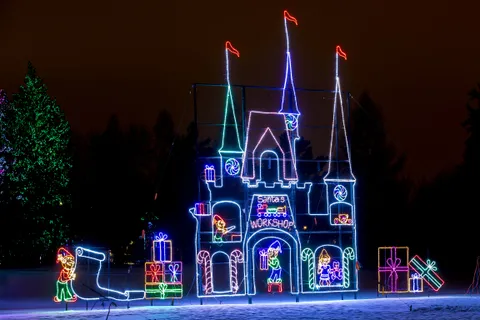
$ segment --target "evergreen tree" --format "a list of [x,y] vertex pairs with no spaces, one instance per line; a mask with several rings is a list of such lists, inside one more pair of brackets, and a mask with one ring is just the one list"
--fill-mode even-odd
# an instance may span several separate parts
[[[0,89],[0,129],[1,130],[0,135],[3,135],[4,126],[1,123],[4,123],[6,120],[6,114],[8,110],[8,99],[6,93],[3,89]],[[6,161],[5,157],[0,157],[0,185],[4,184],[3,183],[3,177],[5,172],[6,166]],[[5,152],[5,145],[1,144],[3,145],[0,145],[0,152]]]
[[55,247],[66,240],[66,226],[62,217],[62,211],[70,203],[69,188],[68,190],[71,165],[69,142],[71,133],[69,125],[62,111],[55,101],[47,93],[47,88],[30,62],[29,63],[24,85],[20,86],[19,92],[13,95],[13,99],[7,111],[2,124],[3,133],[0,138],[0,143],[3,147],[0,157],[5,157],[7,165],[5,179],[8,189],[8,199],[10,203],[19,204],[18,209],[15,213],[15,223],[20,223],[22,227],[16,226],[15,246],[19,250],[26,250],[32,256],[31,248],[37,248],[40,255],[45,252],[53,251]]

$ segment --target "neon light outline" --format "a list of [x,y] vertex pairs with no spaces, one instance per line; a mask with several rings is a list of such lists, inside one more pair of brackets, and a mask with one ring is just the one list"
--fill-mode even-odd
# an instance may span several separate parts
[[315,290],[316,284],[315,262],[314,254],[313,250],[309,248],[305,248],[302,252],[301,257],[302,261],[303,261],[307,262],[308,278],[308,286],[310,290]]
[[233,294],[235,294],[239,291],[240,285],[240,284],[238,280],[238,264],[243,264],[244,260],[244,258],[243,254],[240,250],[236,249],[235,248],[230,255],[230,280],[231,284],[230,286]]
[[228,175],[229,174],[231,176],[235,176],[239,174],[240,172],[240,164],[237,159],[233,158],[229,158],[225,163],[224,168]]
[[[231,204],[235,204],[238,208],[238,218],[237,216],[234,218],[238,219],[239,227],[238,225],[238,230],[234,231],[236,233],[238,232],[239,236],[240,236],[238,240],[231,240],[225,241],[225,240],[221,243],[238,243],[242,242],[243,238],[243,234],[242,217],[242,211],[241,207],[237,202],[228,200],[222,200],[224,201],[219,201],[214,203],[212,206],[212,212],[215,212],[215,207],[220,204],[231,203]],[[216,241],[215,242],[214,233],[215,231],[213,227],[212,230],[212,243],[220,243]],[[213,224],[214,214],[213,216],[212,214],[212,226]]]
[[[173,259],[172,241],[170,240],[165,240],[169,237],[167,235],[161,232],[158,234],[160,235],[155,237],[152,244],[152,261],[158,263],[167,262],[171,262]],[[162,248],[162,244],[164,248],[169,248],[168,253],[169,251],[169,255],[165,257],[167,258],[164,261],[160,256],[160,260],[156,260],[157,257],[156,252],[156,248]],[[165,256],[166,254],[163,250],[159,250],[164,254],[161,255]],[[157,246],[158,243],[161,246]]]
[[[340,252],[340,257],[343,258],[343,250],[341,247],[335,245],[327,244],[325,245],[321,245],[316,248],[314,252],[314,257],[316,257],[320,255],[318,252],[319,252],[319,250],[323,250],[327,248],[334,248]],[[333,285],[331,284],[327,286],[320,286],[319,290],[321,290],[323,288],[342,287],[344,287],[345,279],[345,277],[343,277],[342,284],[337,284]],[[315,269],[315,271],[318,267],[318,261]],[[342,268],[343,266],[343,259],[342,260]],[[327,249],[326,252],[328,252]],[[322,251],[320,251],[321,254]]]
[[350,286],[350,277],[349,260],[354,262],[355,258],[355,253],[353,249],[354,248],[348,247],[344,249],[343,254],[342,271],[343,269],[343,287],[345,288],[349,288]]
[[[252,259],[255,259],[255,249],[259,243],[267,239],[271,239],[280,240],[287,244],[289,248],[290,253],[289,258],[289,267],[290,271],[289,274],[292,275],[293,273],[293,269],[295,269],[295,265],[292,265],[292,259],[292,255],[294,255],[292,248],[287,240],[278,237],[272,236],[265,236],[254,243],[252,250]],[[296,281],[296,286],[297,290],[293,291],[293,282],[294,280],[292,276],[290,276],[290,294],[298,294],[299,292],[298,288],[299,288],[300,277],[298,268],[297,266],[296,274],[297,272]],[[273,230],[282,232],[287,235],[293,239],[295,244],[299,248],[296,248],[297,252],[297,256],[299,256],[299,250],[300,246],[294,237],[289,233],[282,230],[271,229]],[[253,291],[252,295],[256,295],[256,291],[255,270],[253,270],[253,276],[252,281],[253,287]],[[248,244],[251,238],[258,233],[268,229],[263,229],[252,234],[249,238],[246,243],[246,247],[248,248]],[[245,271],[249,269],[248,255],[247,255]],[[247,280],[247,292],[250,292],[250,284]],[[245,277],[248,278],[248,275]],[[298,259],[293,259],[294,260]]]
[[415,293],[419,293],[424,291],[423,280],[421,276],[417,273],[413,273],[410,278],[409,280],[410,282],[410,292]]
[[[392,246],[388,247],[378,247],[378,269],[377,273],[378,285],[378,292],[382,294],[391,293],[410,293],[410,270],[408,261],[409,257],[409,247],[399,247]],[[381,276],[382,271],[383,273],[390,272],[390,275],[387,276],[387,281],[390,277],[394,276],[390,282],[394,285],[388,290],[382,289]],[[404,290],[398,290],[398,272],[406,273],[407,277],[407,288]],[[403,262],[401,258],[398,259],[397,250],[403,250],[402,256],[406,258],[406,265],[399,265]],[[381,262],[382,252],[386,253],[385,254],[384,259],[387,265],[382,265]],[[390,255],[387,254],[387,250],[390,250]]]
[[[202,265],[204,266],[205,284],[204,294],[211,295],[213,292],[212,265],[211,267],[211,257],[209,252],[205,250],[201,250],[197,255],[197,271],[198,269],[198,265]],[[197,279],[197,291],[200,292],[200,289],[198,285],[198,270],[196,275]],[[197,295],[200,296],[200,294]],[[203,282],[202,285],[203,287]]]
[[[123,292],[115,290],[102,287],[99,282],[100,273],[102,269],[102,264],[106,258],[104,253],[95,251],[82,247],[77,247],[75,250],[75,267],[79,266],[78,265],[78,258],[81,257],[88,259],[94,260],[99,262],[99,266],[96,275],[96,284],[99,289],[107,292],[111,292],[119,295],[120,296],[125,296],[125,299],[121,299],[106,295],[108,299],[119,301],[128,301],[141,300],[145,299],[145,290],[127,290]],[[82,300],[88,300],[90,301],[99,300],[104,297],[93,297],[89,298],[80,296],[75,290],[72,283],[72,290],[77,297]],[[142,294],[142,298],[130,298],[130,294]],[[84,256],[85,253],[93,254],[95,256]]]
[[59,303],[63,301],[67,303],[72,303],[76,302],[78,298],[74,292],[72,288],[72,284],[76,276],[75,272],[76,262],[75,258],[70,252],[70,251],[63,247],[60,247],[57,251],[57,256],[56,263],[61,263],[61,269],[58,277],[56,283],[56,293],[53,299],[54,302]]
[[[287,175],[286,161],[283,161],[283,181],[280,177],[280,173],[278,176],[280,181],[273,182],[273,185],[268,185],[267,181],[263,181],[262,173],[260,168],[260,176],[256,178],[256,173],[253,173],[253,179],[249,179],[245,173],[246,179],[243,179],[244,170],[246,164],[247,152],[240,151],[226,150],[219,151],[220,155],[221,177],[212,184],[215,188],[223,187],[223,158],[225,153],[234,153],[240,155],[242,152],[242,172],[241,177],[243,182],[250,188],[262,187],[265,188],[272,188],[291,189],[292,186],[298,189],[303,189],[307,191],[307,210],[309,215],[317,216],[318,215],[331,215],[331,206],[335,205],[335,203],[330,204],[327,198],[327,213],[312,213],[310,194],[312,190],[312,182],[298,183],[298,178],[296,164],[296,145],[295,143],[298,138],[290,138],[289,127],[286,121],[293,113],[283,113],[283,117],[289,145],[289,152],[291,152],[291,156],[293,167],[292,173],[297,177],[285,179]],[[298,261],[302,253],[301,248],[301,243],[298,237],[298,231],[295,224],[292,225],[297,237],[296,239],[293,232],[285,232],[282,230],[274,228],[265,228],[257,230],[254,232],[251,231],[251,226],[247,223],[246,232],[250,235],[248,239],[244,239],[244,246],[245,264],[247,265],[250,258],[250,254],[247,249],[248,249],[247,243],[259,232],[271,232],[272,230],[288,234],[293,240],[298,254],[293,258],[297,263],[296,265],[292,265],[290,260],[289,268],[297,268],[296,272],[297,276],[296,280],[299,282],[303,289],[302,276],[298,277],[298,273],[302,274],[302,265],[298,263]],[[348,204],[352,209],[352,220],[354,217],[355,211],[354,196],[355,178],[352,172],[352,177],[347,179],[341,178],[334,179],[327,177],[330,172],[332,158],[329,156],[329,171],[324,180],[328,192],[330,186],[330,182],[346,182],[350,183],[353,190],[350,191],[352,200]],[[199,253],[206,250],[200,250],[204,245],[205,240],[202,236],[200,226],[201,221],[194,215],[197,213],[195,209],[189,209],[189,212],[196,218],[197,232],[195,243],[196,252]],[[349,260],[354,260],[357,252],[353,248],[347,247],[344,252],[340,247],[340,252],[342,252],[342,265],[343,269],[350,266]],[[291,65],[291,58],[289,50],[289,46],[288,29],[286,29],[287,47],[287,58],[286,67],[285,86],[284,90],[286,90],[286,83],[290,77],[293,86],[293,77]],[[336,95],[334,105],[334,120],[336,119],[337,107],[337,102],[338,90],[341,93],[338,75],[338,54],[342,54],[344,52],[337,52],[337,56],[336,85]],[[247,132],[245,148],[247,150],[252,113],[259,113],[277,115],[281,112],[275,113],[259,112],[250,111],[247,127]],[[358,272],[355,281],[355,290],[330,290],[310,292],[305,293],[336,292],[354,292],[358,291]],[[245,288],[245,293],[251,292],[251,279],[248,279],[250,271],[248,267],[244,267],[245,275],[244,279],[248,282]],[[343,122],[344,135],[346,136],[343,101],[340,93],[339,97],[340,101],[341,114]],[[274,138],[274,142],[278,144],[278,142],[271,129],[272,128],[267,127],[262,135],[266,135],[266,131],[270,131],[270,135]],[[356,229],[353,220],[352,222],[354,247],[356,248]],[[206,183],[209,194],[209,204],[212,200],[212,191],[210,187],[210,183]],[[349,166],[351,171],[350,153],[348,141],[349,140],[345,139],[347,146],[347,151],[349,159]],[[238,295],[240,294],[211,294],[216,297]],[[291,246],[290,241],[283,238],[272,237],[287,242],[290,248]],[[288,15],[289,19],[287,20],[298,24],[295,18]],[[262,159],[262,155],[266,152],[272,151],[267,148],[261,152],[262,154],[259,159]],[[247,220],[251,222],[251,212],[252,204],[250,204],[250,213]],[[255,171],[255,155],[252,160],[253,162],[253,171]],[[254,150],[256,152],[259,145],[262,139],[259,140]],[[279,149],[286,159],[285,151],[281,148]],[[274,152],[277,158],[277,163],[280,161],[278,153]],[[296,220],[295,219],[294,211],[292,211],[292,221]],[[199,275],[198,271],[199,266],[197,264],[197,284]],[[332,151],[332,138],[331,136],[330,155]],[[292,281],[295,279],[293,273],[289,280]],[[286,14],[284,11],[284,19],[288,19]],[[281,169],[277,164],[277,172]],[[351,282],[351,278],[347,277],[348,282]],[[208,213],[212,214],[214,213],[213,209]],[[256,254],[255,250],[252,250],[252,254]],[[230,110],[226,110],[225,117],[227,117],[227,112]],[[294,90],[294,94],[296,99],[296,91]],[[330,225],[333,221],[330,217]],[[255,280],[253,280],[253,286],[255,286]],[[344,263],[347,258],[348,264]],[[292,252],[290,255],[290,259],[292,259]],[[354,269],[354,273],[359,271]],[[197,290],[199,294],[201,288]],[[227,99],[229,94],[227,90]],[[241,211],[240,214],[246,214]],[[242,215],[240,221],[244,218]],[[298,129],[296,129],[297,135],[298,133]],[[222,137],[226,137],[224,133]],[[241,149],[241,145],[239,145],[239,149]],[[198,243],[201,239],[202,243]],[[350,273],[348,269],[346,273]],[[252,276],[256,276],[254,272]],[[238,134],[236,139],[239,139]],[[347,249],[352,250],[347,252]],[[350,283],[349,284],[345,287],[349,287]],[[299,290],[297,285],[296,290]],[[297,111],[298,107],[296,103]],[[241,231],[243,234],[243,229]]]
[[410,261],[410,267],[421,276],[426,283],[436,292],[445,284],[444,280],[434,271],[437,271],[436,262],[429,259],[427,259],[427,262],[423,261],[417,254]]

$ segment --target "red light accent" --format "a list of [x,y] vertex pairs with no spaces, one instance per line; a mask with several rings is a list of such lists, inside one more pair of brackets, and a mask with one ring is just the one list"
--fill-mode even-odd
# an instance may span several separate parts
[[289,21],[294,22],[298,27],[298,22],[296,18],[291,15],[290,14],[286,9],[284,12],[284,18]]
[[347,56],[345,52],[343,51],[339,45],[337,45],[336,50],[336,52],[338,55],[346,60],[347,60]]
[[240,54],[238,50],[234,48],[230,41],[226,41],[225,46],[227,50],[234,54],[238,57],[240,57]]

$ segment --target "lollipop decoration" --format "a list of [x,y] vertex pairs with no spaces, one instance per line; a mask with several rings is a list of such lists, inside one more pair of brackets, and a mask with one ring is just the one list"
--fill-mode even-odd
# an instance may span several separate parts
[[347,198],[348,193],[346,189],[343,185],[336,185],[333,191],[334,196],[337,201],[342,202]]
[[239,174],[240,170],[240,166],[239,161],[233,158],[230,158],[226,161],[225,166],[225,170],[229,175],[234,176]]
[[291,131],[295,130],[298,126],[298,116],[294,114],[286,114],[285,116],[286,126],[287,124],[287,129]]

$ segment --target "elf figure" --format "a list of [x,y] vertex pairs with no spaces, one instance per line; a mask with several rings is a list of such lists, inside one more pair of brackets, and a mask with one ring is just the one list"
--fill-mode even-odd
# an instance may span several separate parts
[[330,276],[332,272],[330,265],[331,258],[325,249],[322,249],[321,253],[318,260],[317,274],[319,274],[320,275],[319,286],[327,286],[331,285]]
[[223,242],[224,238],[225,234],[226,235],[236,227],[234,226],[226,228],[226,223],[219,215],[215,214],[213,218],[213,223],[215,227],[214,238],[214,242]]
[[56,295],[54,298],[54,302],[61,302],[62,300],[66,302],[75,302],[77,299],[77,297],[71,293],[71,283],[75,278],[74,268],[75,266],[75,259],[73,255],[64,248],[59,248],[57,254],[57,258],[56,262],[61,264],[62,268],[59,275],[56,285]]
[[271,269],[271,273],[267,281],[268,284],[277,284],[282,283],[281,274],[282,269],[280,265],[280,260],[279,262],[278,254],[282,252],[281,250],[281,246],[278,240],[277,240],[271,244],[267,251],[268,257],[268,265]]

